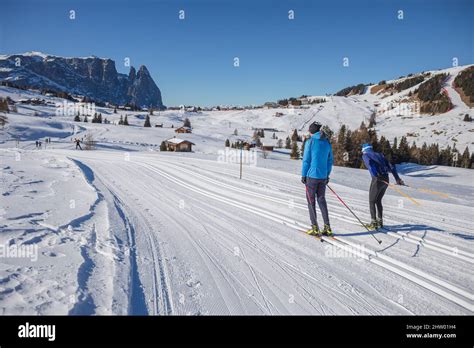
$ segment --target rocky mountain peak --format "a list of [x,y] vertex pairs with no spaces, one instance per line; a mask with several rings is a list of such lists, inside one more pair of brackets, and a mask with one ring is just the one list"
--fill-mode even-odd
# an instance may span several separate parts
[[129,81],[131,82],[135,81],[136,77],[136,71],[134,67],[132,66],[131,65],[130,71],[128,77]]
[[[44,89],[67,92],[71,94],[86,96],[95,101],[106,102],[117,105],[132,104],[143,107],[164,108],[161,96],[161,92],[153,80],[147,68],[143,64],[136,73],[135,67],[131,67],[128,76],[117,72],[115,63],[112,59],[95,57],[77,58],[69,58],[54,56],[38,52],[29,52],[24,54],[6,55],[0,55],[0,81],[6,81],[14,85],[40,89]],[[17,67],[16,58],[20,58],[22,64]]]

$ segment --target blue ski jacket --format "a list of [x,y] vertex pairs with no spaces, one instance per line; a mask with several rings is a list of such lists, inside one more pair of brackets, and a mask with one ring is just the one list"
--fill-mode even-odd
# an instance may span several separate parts
[[307,140],[306,139],[303,157],[302,173],[302,177],[308,177],[318,179],[328,179],[331,172],[333,163],[333,158],[332,147],[327,138],[324,132],[317,132]]
[[398,182],[399,178],[395,165],[391,164],[384,156],[383,154],[374,151],[371,149],[367,149],[369,150],[364,151],[362,157],[366,167],[369,171],[372,177],[387,176],[390,171],[394,177]]

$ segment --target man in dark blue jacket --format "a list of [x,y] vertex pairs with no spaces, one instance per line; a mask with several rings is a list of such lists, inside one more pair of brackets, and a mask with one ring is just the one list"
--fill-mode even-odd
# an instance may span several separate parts
[[[306,185],[306,195],[312,228],[307,233],[311,235],[332,235],[332,231],[330,227],[327,205],[325,198],[325,191],[329,178],[332,169],[333,161],[332,147],[324,132],[320,131],[321,123],[315,122],[309,126],[309,131],[312,136],[305,142],[302,171],[302,183]],[[324,228],[320,232],[317,222],[315,197],[317,197],[318,204],[322,214],[324,223]]]
[[382,199],[389,184],[389,176],[388,174],[390,171],[399,185],[404,185],[403,180],[398,175],[395,165],[392,165],[381,153],[375,152],[370,144],[362,144],[362,158],[372,178],[369,194],[369,205],[371,217],[371,223],[368,227],[374,230],[383,227],[383,212]]

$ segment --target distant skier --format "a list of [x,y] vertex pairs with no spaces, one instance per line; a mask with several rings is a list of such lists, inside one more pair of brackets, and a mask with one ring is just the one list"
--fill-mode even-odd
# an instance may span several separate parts
[[37,141],[35,141],[35,147],[38,148],[39,146],[39,142]]
[[74,141],[76,145],[76,149],[75,147],[76,151],[79,147],[80,150],[82,150],[81,144],[80,146],[81,140],[79,138],[75,138]]
[[[321,234],[330,236],[333,234],[330,225],[326,200],[325,195],[326,186],[329,181],[329,176],[332,169],[333,160],[332,147],[325,133],[321,131],[321,124],[317,122],[313,122],[309,127],[309,131],[311,136],[305,143],[303,158],[302,173],[302,183],[306,185],[306,195],[312,228],[306,232],[311,235],[321,236]],[[324,223],[323,231],[320,231],[317,223],[316,206],[315,198],[317,198],[319,208],[320,208]]]
[[395,179],[398,185],[404,185],[403,180],[398,175],[395,165],[391,164],[384,156],[382,153],[375,152],[370,144],[362,144],[362,158],[372,178],[369,193],[369,205],[371,218],[371,222],[368,227],[373,230],[383,227],[383,210],[382,199],[387,189],[389,182],[389,172],[391,172]]

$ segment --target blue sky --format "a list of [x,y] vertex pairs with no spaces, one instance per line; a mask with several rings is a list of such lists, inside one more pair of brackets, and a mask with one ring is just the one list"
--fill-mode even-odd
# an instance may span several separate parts
[[[303,94],[317,95],[334,92],[346,86],[363,82],[376,82],[415,72],[451,66],[453,57],[457,57],[460,65],[473,63],[473,26],[471,22],[474,8],[474,0],[327,0],[323,1],[281,0],[193,0],[189,1],[169,0],[136,0],[130,1],[114,0],[2,0],[0,16],[0,52],[4,54],[19,53],[33,50],[62,56],[86,56],[93,55],[115,59],[118,72],[127,73],[129,68],[124,66],[124,57],[130,57],[132,66],[146,65],[161,90],[165,105],[255,104]],[[179,20],[177,12],[181,9],[185,11],[186,20]],[[240,68],[233,67],[233,57],[240,57]],[[295,10],[295,20],[288,20],[288,10]],[[76,20],[70,20],[68,14],[71,9],[76,11]],[[404,10],[404,20],[397,19],[397,10]],[[349,57],[349,67],[343,67],[343,57]]]

